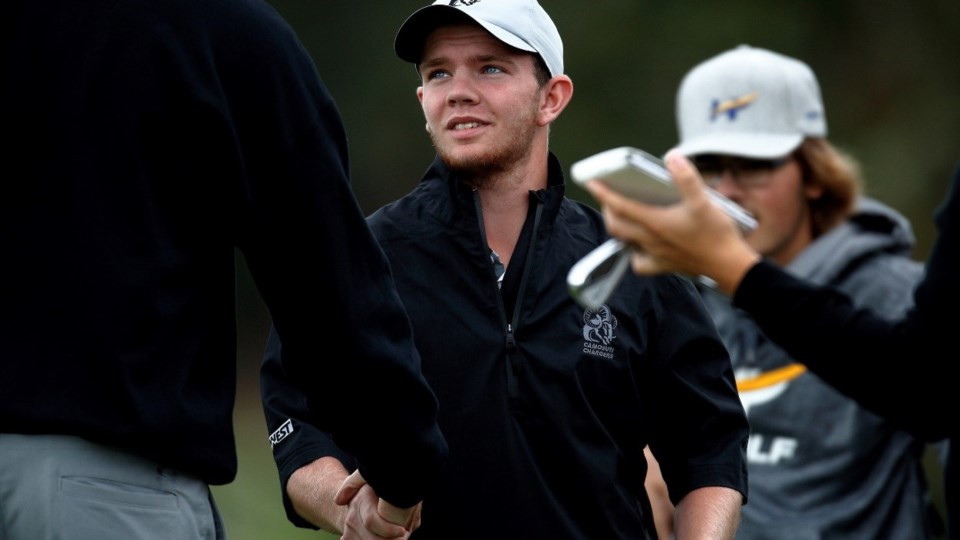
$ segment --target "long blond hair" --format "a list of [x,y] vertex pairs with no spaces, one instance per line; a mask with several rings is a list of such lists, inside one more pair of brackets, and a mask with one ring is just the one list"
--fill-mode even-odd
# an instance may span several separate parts
[[804,184],[821,186],[823,192],[819,198],[810,200],[812,235],[815,239],[844,220],[853,212],[856,202],[863,189],[859,163],[850,155],[836,148],[824,138],[807,138],[793,153],[802,168]]

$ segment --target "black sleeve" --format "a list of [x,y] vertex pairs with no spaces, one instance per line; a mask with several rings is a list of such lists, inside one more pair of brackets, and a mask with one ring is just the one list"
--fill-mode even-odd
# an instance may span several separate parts
[[649,337],[649,356],[656,361],[655,371],[638,382],[650,407],[657,409],[651,416],[654,427],[651,432],[650,446],[660,465],[674,505],[690,491],[706,486],[722,486],[740,491],[745,504],[748,492],[747,480],[746,448],[749,432],[748,422],[738,394],[729,355],[713,322],[693,284],[685,278],[671,275],[660,278],[660,295],[651,302],[657,315],[648,317],[653,323]]
[[272,453],[278,469],[282,500],[288,519],[299,527],[317,529],[314,525],[300,517],[293,508],[285,487],[291,475],[298,469],[322,457],[334,457],[340,460],[349,472],[356,468],[355,460],[336,446],[329,433],[321,431],[304,419],[310,416],[302,389],[285,373],[281,360],[281,343],[274,329],[271,329],[260,371],[260,384],[263,409],[268,428]]
[[273,24],[258,29],[256,46],[230,43],[224,77],[232,77],[231,113],[244,161],[245,188],[238,194],[239,246],[283,344],[282,371],[273,375],[291,378],[303,394],[301,421],[332,435],[336,445],[357,458],[359,470],[380,496],[400,508],[415,505],[437,478],[448,448],[437,424],[437,399],[420,372],[420,358],[414,345],[411,326],[396,289],[386,257],[370,231],[349,184],[347,137],[337,106],[316,71],[311,59],[291,29],[274,14]]

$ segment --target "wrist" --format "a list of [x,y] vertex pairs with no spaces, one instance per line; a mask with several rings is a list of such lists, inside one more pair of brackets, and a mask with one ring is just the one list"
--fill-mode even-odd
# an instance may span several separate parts
[[749,270],[762,259],[761,255],[755,251],[744,242],[733,249],[727,251],[723,260],[712,266],[717,270],[708,276],[717,283],[717,287],[726,294],[732,296]]

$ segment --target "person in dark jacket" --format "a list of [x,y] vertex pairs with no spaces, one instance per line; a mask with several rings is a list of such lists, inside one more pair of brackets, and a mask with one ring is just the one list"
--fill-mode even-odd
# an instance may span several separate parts
[[667,153],[667,164],[683,195],[683,202],[669,207],[654,207],[621,197],[594,180],[588,187],[603,207],[608,230],[635,248],[632,264],[635,273],[646,275],[674,272],[707,276],[732,298],[733,304],[751,315],[764,333],[831,385],[902,428],[931,441],[948,438],[945,477],[948,537],[960,539],[960,498],[957,494],[960,470],[955,449],[960,437],[960,422],[949,412],[957,407],[957,394],[949,366],[953,357],[954,320],[947,315],[960,299],[960,242],[960,165],[956,168],[950,192],[934,218],[939,233],[926,262],[924,275],[913,291],[913,305],[903,316],[893,319],[882,317],[868,308],[857,306],[849,296],[837,289],[804,281],[762,257],[742,238],[731,221],[708,199],[696,168],[676,150]]
[[[731,538],[747,494],[745,450],[749,428],[736,391],[729,357],[690,279],[674,276],[628,279],[614,297],[597,309],[583,309],[569,294],[565,277],[573,264],[608,238],[599,211],[565,197],[562,164],[548,149],[549,128],[570,101],[574,86],[563,70],[562,42],[552,21],[535,0],[482,0],[470,3],[438,2],[415,12],[401,26],[394,45],[399,58],[417,65],[422,81],[417,93],[437,155],[418,185],[406,196],[377,210],[367,219],[388,256],[412,324],[425,375],[440,403],[440,423],[451,449],[440,484],[427,494],[422,505],[422,524],[410,536],[415,539],[640,539],[657,537],[645,488],[645,445],[657,455],[677,509],[677,536]],[[321,432],[302,426],[299,392],[283,376],[280,360],[288,348],[282,339],[272,339],[262,366],[264,407],[269,431],[292,424],[292,435],[273,446],[290,521],[299,526],[326,529],[351,538],[373,538],[366,529],[380,521],[350,454]]]
[[[0,209],[0,235],[5,259],[0,268],[0,534],[5,540],[223,538],[224,533],[208,487],[233,481],[238,466],[232,422],[236,387],[236,253],[241,252],[286,346],[284,369],[299,381],[305,401],[304,420],[333,433],[340,445],[356,456],[363,475],[395,510],[414,509],[439,471],[447,448],[437,424],[437,399],[423,378],[408,319],[383,252],[369,230],[349,185],[347,142],[339,111],[296,34],[274,9],[261,0],[139,0],[83,2],[14,0],[5,4],[0,51],[0,115],[9,136],[0,151],[7,173]],[[355,393],[346,382],[369,376],[364,409],[348,404]],[[330,352],[329,342],[350,343],[346,352]]]

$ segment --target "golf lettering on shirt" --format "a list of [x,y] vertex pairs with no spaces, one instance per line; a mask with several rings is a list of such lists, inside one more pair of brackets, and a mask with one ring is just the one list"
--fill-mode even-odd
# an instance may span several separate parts
[[[736,370],[735,376],[742,403],[748,415],[752,406],[772,401],[782,394],[793,380],[807,371],[801,364],[793,363],[786,366],[759,374],[756,369],[744,368]],[[767,438],[763,433],[752,433],[748,440],[747,457],[749,463],[775,465],[786,459],[792,459],[796,454],[798,440],[791,437],[775,437]]]

